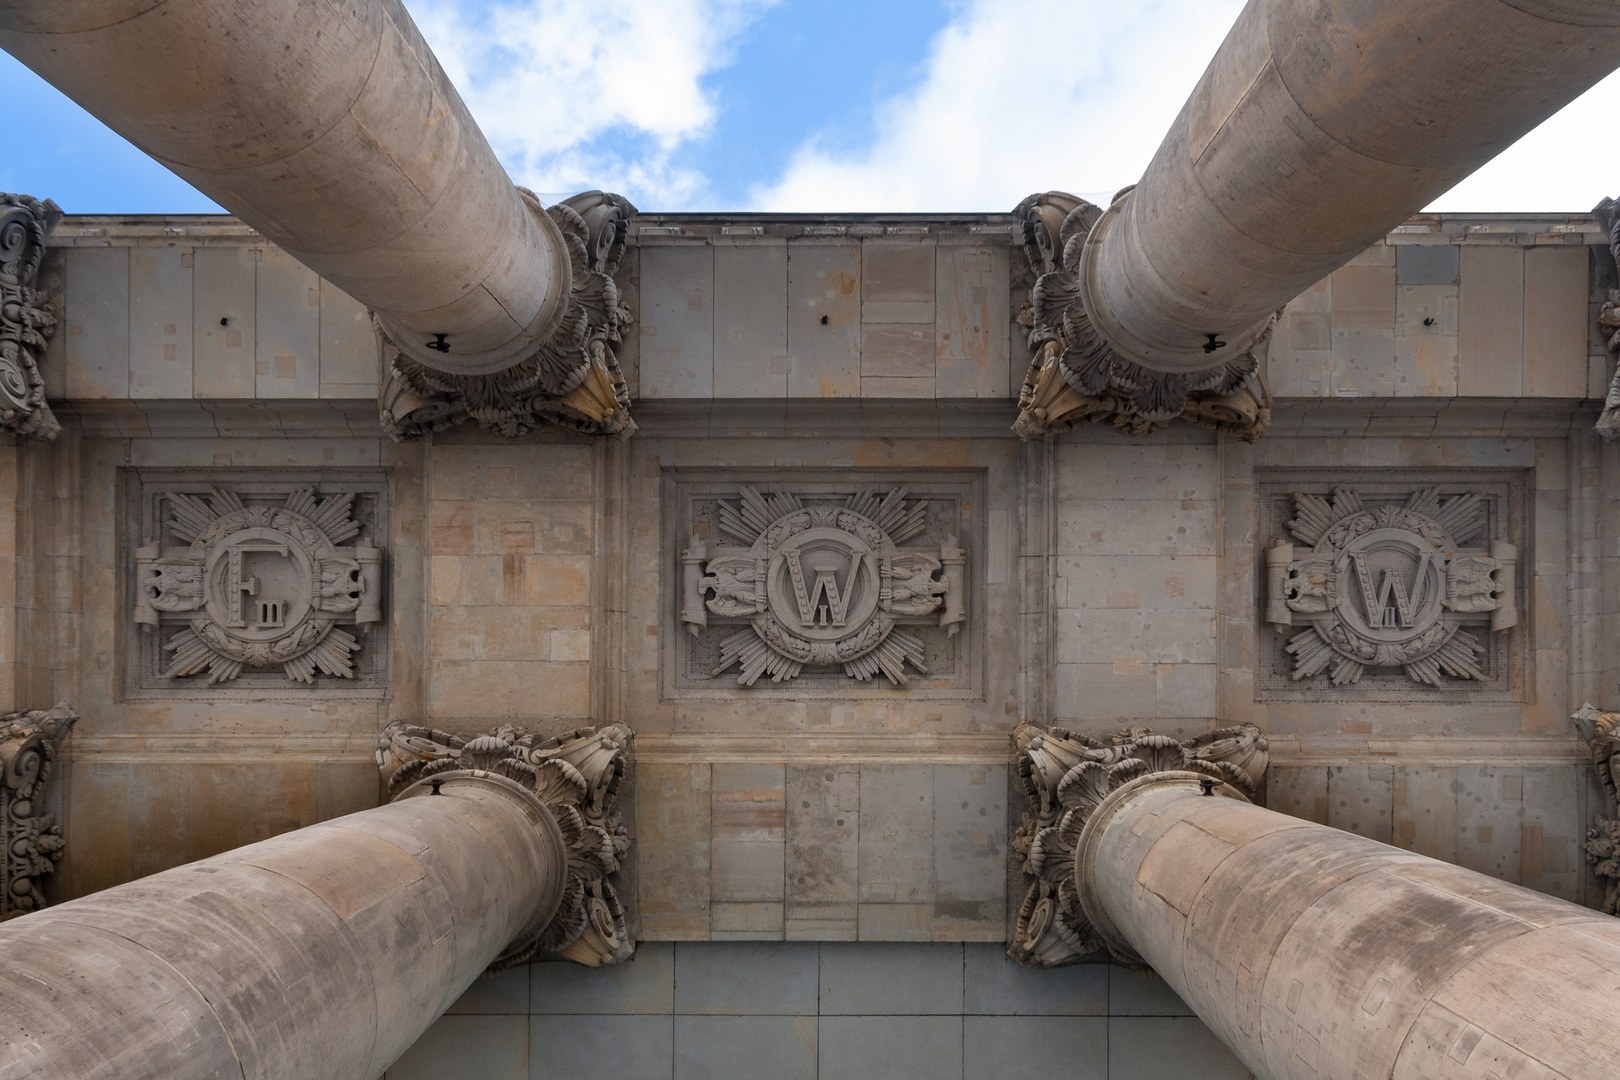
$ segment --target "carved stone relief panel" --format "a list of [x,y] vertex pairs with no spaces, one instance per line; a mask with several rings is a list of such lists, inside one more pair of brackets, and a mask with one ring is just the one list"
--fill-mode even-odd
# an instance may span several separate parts
[[133,617],[127,653],[131,694],[142,697],[207,697],[233,693],[381,695],[386,690],[388,666],[385,554],[390,502],[387,478],[380,470],[335,470],[318,473],[246,470],[191,471],[131,469],[126,493],[129,609]]
[[665,548],[671,584],[669,603],[679,627],[665,651],[666,691],[848,695],[891,692],[954,697],[978,696],[982,681],[982,619],[975,619],[979,575],[970,570],[981,533],[982,473],[885,473],[734,470],[725,474],[671,470],[665,476]]
[[1258,473],[1263,567],[1259,568],[1263,606],[1261,699],[1266,700],[1399,700],[1436,693],[1483,693],[1495,699],[1512,699],[1523,683],[1516,671],[1520,657],[1518,568],[1525,529],[1524,471],[1444,471],[1338,470]]

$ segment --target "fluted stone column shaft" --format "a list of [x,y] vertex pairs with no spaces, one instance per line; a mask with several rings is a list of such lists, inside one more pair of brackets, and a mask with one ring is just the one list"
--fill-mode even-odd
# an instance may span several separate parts
[[235,1077],[251,1080],[367,1080],[378,1076],[512,943],[532,936],[552,918],[562,898],[567,854],[555,819],[535,796],[504,777],[459,772],[419,784],[391,804],[309,827],[0,924],[0,1077],[128,1080]]
[[[1620,5],[1611,0],[1250,0],[1184,107],[1135,190],[1093,228],[1083,257],[1082,298],[1093,324],[1118,354],[1155,371],[1202,371],[1242,355],[1274,311],[1375,242],[1620,64]],[[1226,347],[1206,352],[1211,334]]]
[[[401,351],[430,367],[464,374],[498,371],[524,360],[554,329],[566,311],[570,273],[563,239],[551,220],[516,189],[399,0],[279,0],[273,3],[209,0],[0,0],[0,46],[150,155],[378,314]],[[442,333],[449,352],[427,348]]]
[[1133,951],[1153,967],[1257,1076],[1274,1080],[1458,1080],[1491,1076],[1609,1080],[1620,1075],[1620,1029],[1614,1022],[1613,1003],[1620,998],[1620,920],[1455,866],[1229,798],[1204,796],[1196,774],[1172,773],[1146,776],[1112,792],[1087,821],[1075,856],[1084,913],[1117,950]]

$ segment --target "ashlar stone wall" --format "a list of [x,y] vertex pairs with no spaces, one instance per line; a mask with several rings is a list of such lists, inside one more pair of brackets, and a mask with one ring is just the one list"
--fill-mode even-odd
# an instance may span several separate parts
[[[509,440],[469,425],[397,445],[376,427],[377,351],[362,309],[231,219],[68,218],[43,276],[61,284],[66,315],[41,368],[67,432],[53,446],[0,446],[0,481],[17,513],[0,524],[0,686],[17,709],[69,699],[81,712],[61,790],[69,843],[56,894],[69,897],[376,802],[372,740],[394,718],[471,734],[510,721],[553,732],[609,720],[636,728],[637,911],[644,940],[999,942],[1009,913],[1010,729],[1025,720],[1099,733],[1138,723],[1181,734],[1251,720],[1272,737],[1275,805],[1588,902],[1595,894],[1575,844],[1599,807],[1566,715],[1584,701],[1613,707],[1617,689],[1614,453],[1589,432],[1611,365],[1593,319],[1613,273],[1590,218],[1418,217],[1287,308],[1265,372],[1274,398],[1271,430],[1253,445],[1178,423],[1141,438],[1098,426],[1027,444],[1010,435],[1027,354],[1018,315],[1032,279],[1008,215],[837,218],[639,217],[618,282],[636,320],[621,350],[640,430],[629,442],[595,442],[555,430]],[[130,680],[143,630],[129,610],[135,546],[132,477],[182,475],[250,487],[309,481],[325,499],[356,471],[377,478],[389,501],[381,632],[354,635],[386,686],[319,675],[312,685],[175,678],[172,695]],[[1399,667],[1348,685],[1291,677],[1287,635],[1265,622],[1266,553],[1280,541],[1293,488],[1329,495],[1341,485],[1387,502],[1424,487],[1487,498],[1490,538],[1516,546],[1516,627],[1483,635],[1483,679],[1404,684]],[[714,531],[717,500],[739,506],[744,486],[833,508],[867,490],[935,492],[919,540],[894,546],[938,560],[950,536],[960,554],[961,624],[911,623],[921,661],[863,681],[832,663],[740,686],[737,664],[712,674],[722,640],[749,620],[694,625],[683,615],[684,549],[743,543]]]

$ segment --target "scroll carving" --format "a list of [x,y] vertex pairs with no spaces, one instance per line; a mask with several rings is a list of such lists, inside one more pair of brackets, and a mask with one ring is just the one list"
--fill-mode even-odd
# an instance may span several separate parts
[[1116,354],[1094,328],[1082,304],[1079,279],[1081,251],[1088,233],[1104,213],[1101,207],[1061,191],[1029,196],[1013,210],[1022,229],[1025,255],[1038,277],[1019,315],[1034,357],[1020,393],[1020,414],[1013,429],[1021,438],[1032,439],[1103,421],[1136,436],[1157,431],[1178,417],[1198,426],[1231,433],[1251,443],[1258,439],[1270,422],[1271,399],[1261,371],[1272,333],[1270,326],[1242,357],[1208,371],[1182,375],[1152,371]]
[[[1140,776],[1155,772],[1184,771],[1199,773],[1229,784],[1251,799],[1259,794],[1268,762],[1268,743],[1252,724],[1225,728],[1182,741],[1135,726],[1099,740],[1059,728],[1046,729],[1024,723],[1013,732],[1019,774],[1029,803],[1013,841],[1014,851],[1023,857],[1023,871],[1033,881],[1020,907],[1009,957],[1025,967],[1053,968],[1085,960],[1108,948],[1083,914],[1075,874],[1076,847],[1087,818],[1111,791]],[[1121,961],[1135,965],[1137,958],[1120,956]]]
[[697,538],[681,554],[683,572],[679,619],[694,635],[705,631],[709,614],[749,621],[749,628],[731,634],[721,644],[716,676],[736,665],[740,685],[752,686],[762,674],[777,682],[793,679],[808,666],[834,666],[863,682],[880,673],[896,686],[907,682],[907,667],[926,673],[924,643],[899,627],[933,621],[953,637],[966,622],[966,559],[955,535],[933,550],[900,547],[926,529],[927,502],[907,499],[907,489],[864,490],[836,501],[816,502],[786,491],[766,492],[743,486],[737,504],[722,504],[718,529],[741,546],[710,546]]
[[1358,492],[1337,487],[1330,497],[1295,493],[1296,516],[1286,527],[1303,546],[1284,541],[1267,551],[1266,621],[1283,632],[1300,625],[1308,627],[1290,639],[1285,650],[1295,658],[1291,678],[1297,681],[1326,673],[1335,687],[1356,683],[1368,668],[1400,667],[1415,682],[1442,688],[1448,679],[1485,680],[1480,663],[1484,647],[1468,626],[1502,633],[1518,623],[1515,595],[1517,548],[1498,540],[1473,550],[1485,527],[1486,503],[1477,493],[1443,499],[1434,488],[1415,490],[1402,505],[1365,506]]
[[[1620,783],[1620,713],[1604,713],[1587,703],[1570,719],[1590,749],[1594,770],[1608,798],[1609,806],[1619,813]],[[1606,886],[1601,909],[1607,914],[1620,916],[1620,821],[1611,816],[1598,816],[1587,831],[1584,848],[1587,861]]]
[[632,318],[612,277],[623,253],[634,206],[621,196],[590,191],[540,210],[534,193],[520,189],[533,211],[547,213],[561,230],[569,251],[571,278],[569,306],[555,334],[529,359],[507,370],[487,375],[454,375],[430,369],[403,356],[378,326],[376,331],[388,372],[379,396],[382,429],[397,441],[428,435],[470,420],[508,437],[517,437],[549,422],[590,434],[627,437],[636,429],[629,412],[629,391],[614,351]]
[[206,498],[168,492],[165,530],[177,544],[154,544],[137,548],[135,622],[151,631],[168,622],[187,625],[163,647],[173,655],[163,677],[180,678],[207,673],[209,685],[236,679],[246,668],[280,667],[290,680],[312,684],[319,675],[353,678],[353,654],[361,647],[361,639],[343,627],[362,631],[382,621],[383,550],[369,542],[353,515],[354,493],[318,495],[310,486],[293,490],[280,505],[245,502],[234,492],[215,486]]
[[36,357],[57,327],[57,305],[36,285],[47,239],[64,214],[50,199],[42,202],[25,195],[0,193],[0,431],[26,438],[51,440],[60,432],[60,426],[47,403]]
[[12,713],[0,716],[0,921],[44,908],[43,879],[53,873],[62,856],[64,844],[61,826],[43,809],[46,789],[62,744],[79,717],[63,702],[51,709]]
[[[1602,412],[1595,424],[1595,429],[1602,438],[1612,441],[1620,437],[1620,370],[1617,371],[1608,388]],[[1605,197],[1592,211],[1608,237],[1611,256],[1620,268],[1620,202]],[[1600,311],[1598,319],[1610,353],[1620,352],[1620,289],[1610,289]]]
[[418,780],[459,770],[480,770],[507,777],[535,793],[556,818],[569,854],[562,905],[553,919],[534,940],[515,943],[489,968],[492,974],[529,961],[562,958],[593,967],[621,963],[633,957],[634,945],[614,884],[632,840],[615,807],[632,733],[622,725],[582,729],[559,738],[543,739],[508,725],[471,740],[433,729],[394,722],[381,735],[375,755],[391,799]]

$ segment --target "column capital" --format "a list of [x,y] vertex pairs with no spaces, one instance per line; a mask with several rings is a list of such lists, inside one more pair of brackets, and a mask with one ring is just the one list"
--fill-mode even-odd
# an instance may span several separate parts
[[[636,208],[621,195],[589,191],[543,209],[533,192],[519,188],[526,207],[557,239],[569,257],[556,274],[568,284],[566,309],[551,336],[520,364],[487,374],[461,374],[442,371],[420,360],[424,344],[399,338],[405,332],[373,311],[373,323],[386,367],[379,400],[383,430],[397,441],[428,435],[470,420],[508,437],[517,437],[549,422],[590,434],[628,437],[636,428],[629,411],[629,391],[614,351],[633,319],[614,280]],[[432,350],[444,344],[429,342],[424,347]]]
[[633,733],[618,724],[582,729],[549,740],[509,725],[470,739],[436,729],[394,722],[382,732],[375,755],[392,801],[429,795],[451,784],[479,778],[533,797],[555,823],[568,860],[561,900],[549,921],[511,943],[489,968],[492,973],[538,959],[567,959],[591,967],[621,963],[633,957],[635,945],[614,885],[632,839],[615,806]]
[[0,922],[45,907],[42,889],[44,876],[53,873],[65,847],[61,827],[44,809],[46,791],[60,748],[79,716],[63,702],[50,709],[0,714],[0,827],[0,836],[6,841],[0,851]]
[[30,439],[52,440],[61,429],[46,401],[44,387],[37,364],[38,356],[57,327],[62,298],[36,286],[47,240],[64,214],[51,199],[41,201],[27,195],[0,193],[0,432]]
[[1034,880],[1021,904],[1009,957],[1022,966],[1052,968],[1085,960],[1105,950],[1126,963],[1140,966],[1141,960],[1092,918],[1075,870],[1090,820],[1120,801],[1112,796],[1161,780],[1197,784],[1208,779],[1210,793],[1251,799],[1260,793],[1269,757],[1267,741],[1255,725],[1245,724],[1211,731],[1183,740],[1135,726],[1098,738],[1059,728],[1022,724],[1013,733],[1019,774],[1029,803],[1013,841],[1015,851],[1024,856],[1023,871]]

